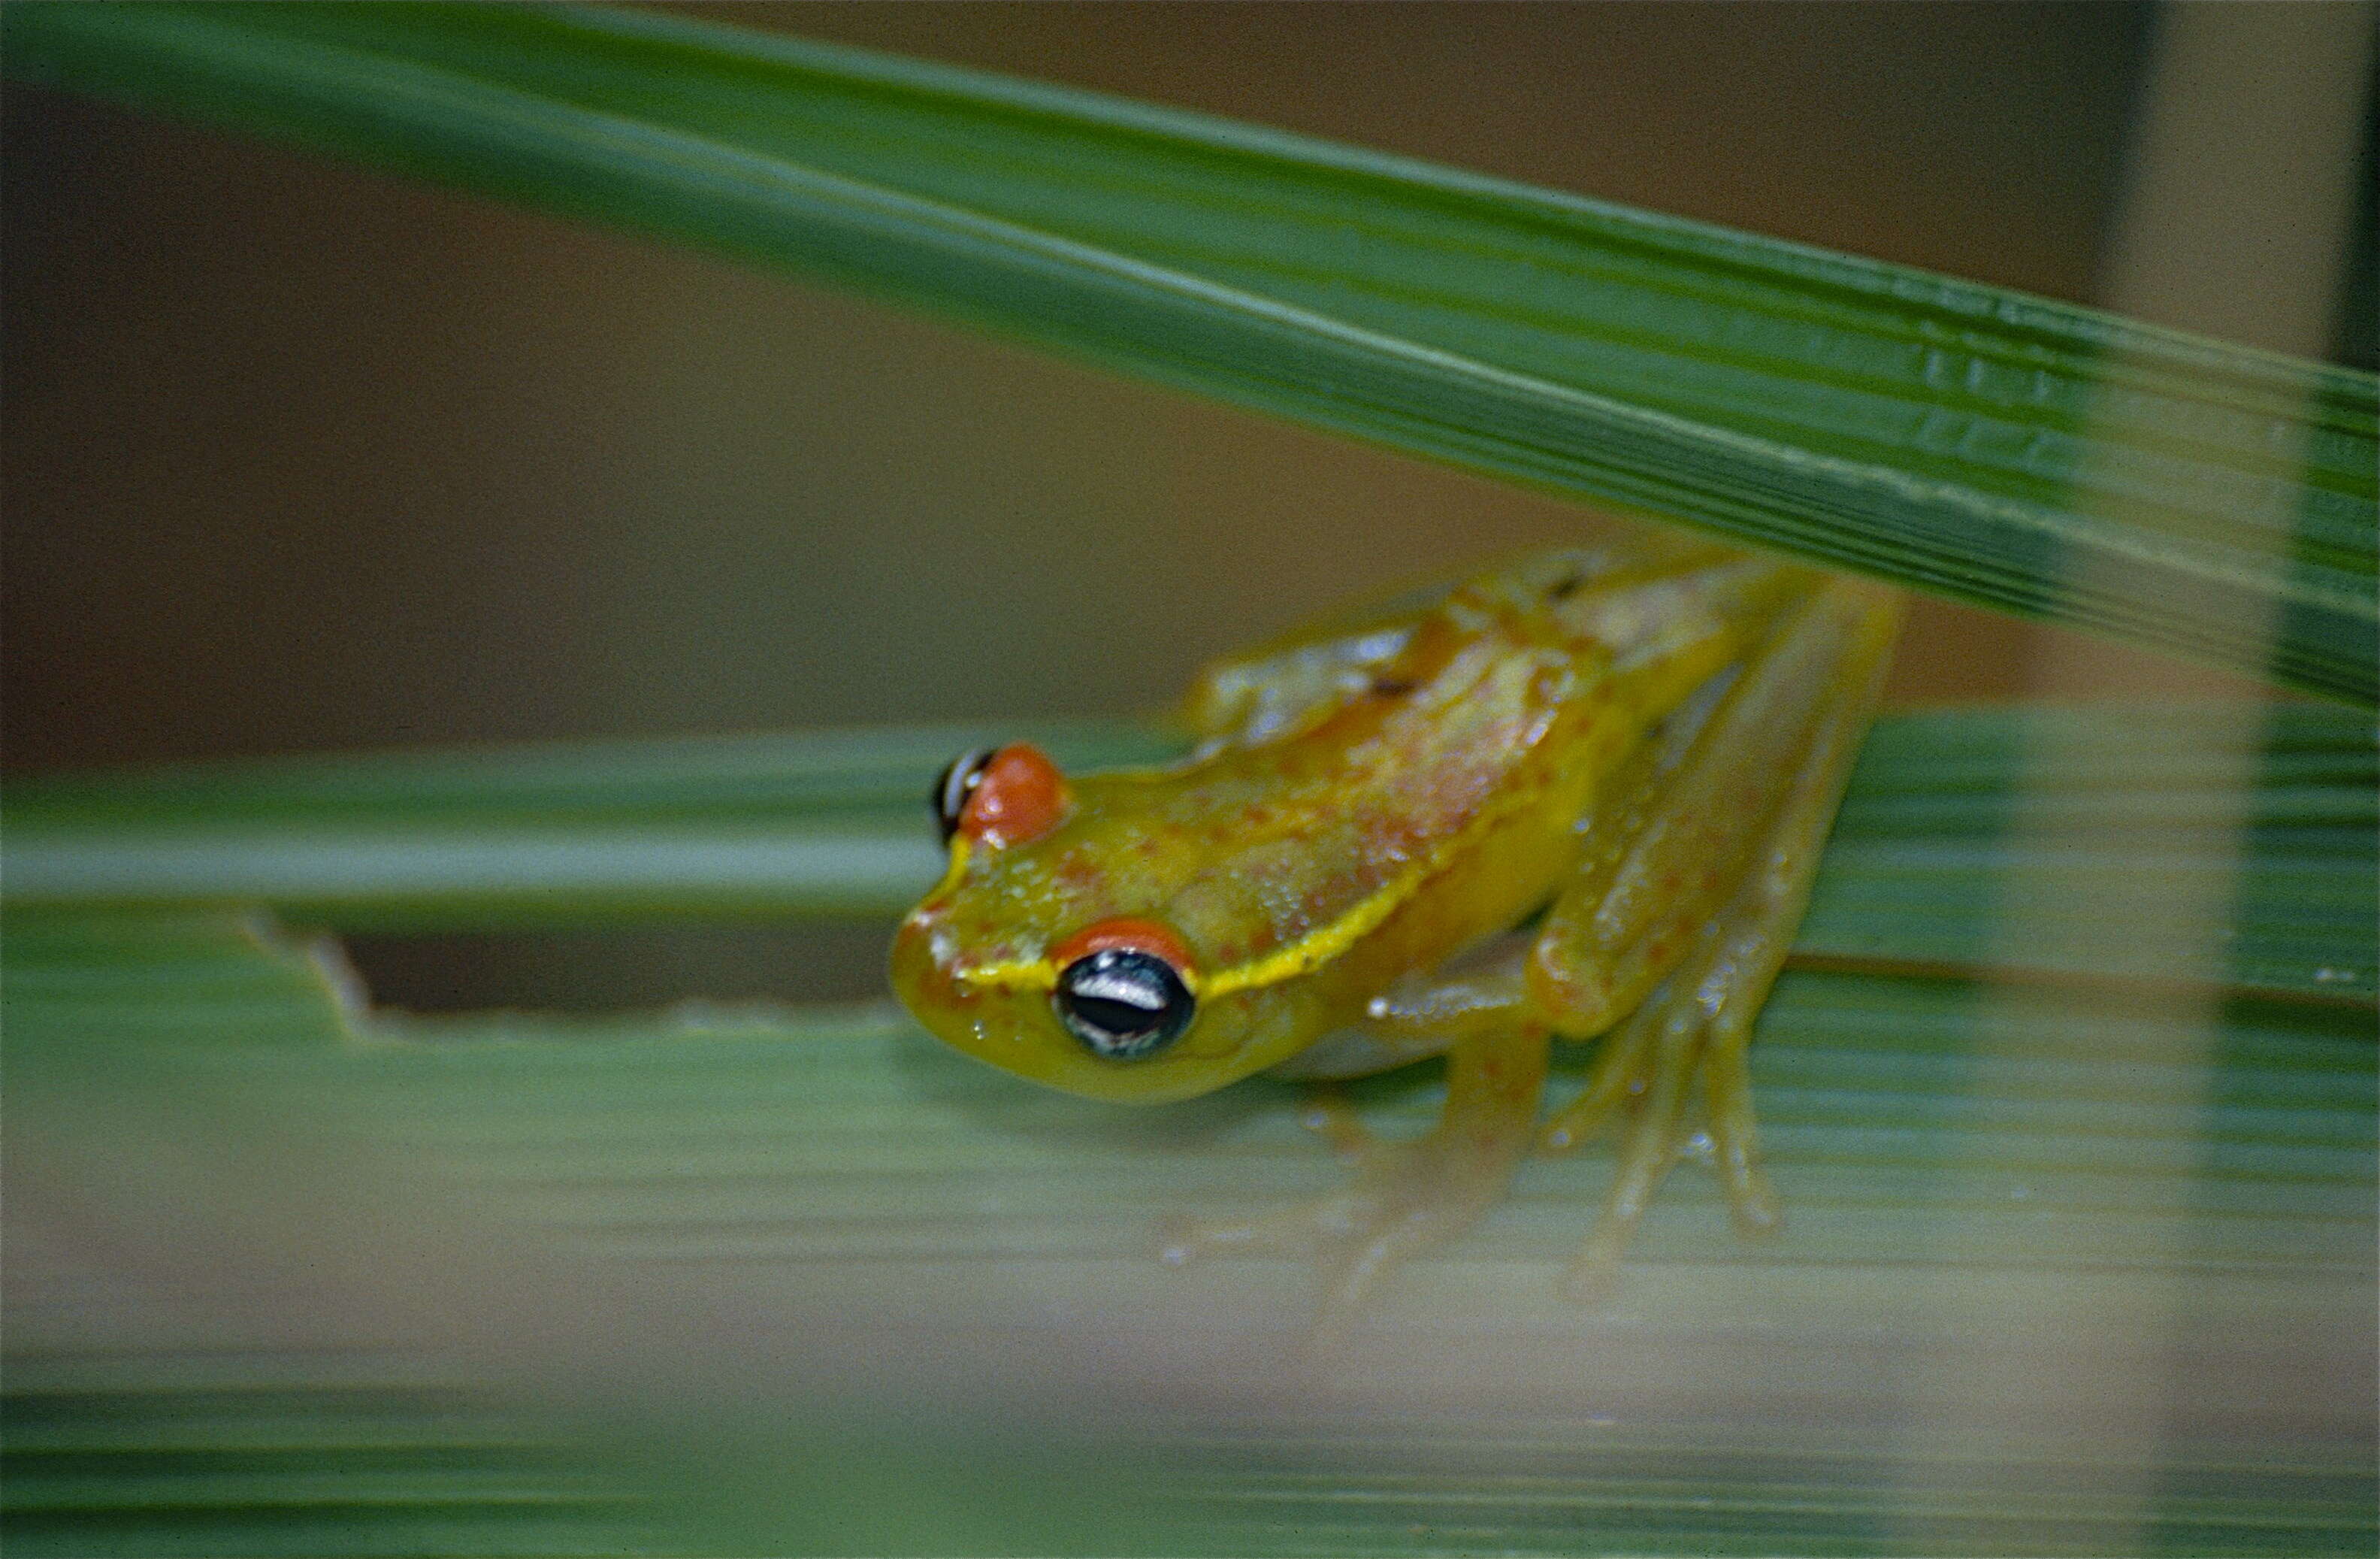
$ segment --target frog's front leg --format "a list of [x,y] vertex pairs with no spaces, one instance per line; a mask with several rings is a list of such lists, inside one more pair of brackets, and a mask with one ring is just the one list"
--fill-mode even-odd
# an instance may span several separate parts
[[[1264,1219],[1245,1223],[1189,1222],[1171,1233],[1163,1258],[1174,1265],[1217,1250],[1328,1252],[1333,1259],[1323,1296],[1317,1341],[1325,1344],[1381,1277],[1402,1261],[1463,1232],[1501,1198],[1519,1162],[1534,1142],[1549,1043],[1543,1027],[1506,1024],[1489,1029],[1457,1022],[1463,1032],[1447,1046],[1447,1096],[1440,1120],[1427,1135],[1411,1142],[1390,1142],[1372,1138],[1341,1099],[1329,1095],[1308,1103],[1304,1121],[1354,1163],[1354,1180],[1341,1192]],[[1403,1025],[1408,1043],[1427,1031],[1431,1022],[1423,1018]]]
[[1740,1231],[1760,1233],[1779,1224],[1779,1201],[1761,1168],[1745,1058],[1753,1024],[1791,944],[1842,786],[1875,705],[1899,617],[1898,598],[1873,586],[1832,581],[1779,626],[1702,728],[1675,771],[1632,799],[1619,837],[1587,853],[1579,875],[1549,911],[1529,959],[1529,993],[1558,1031],[1582,1037],[1609,1029],[1585,1090],[1547,1126],[1544,1143],[1557,1151],[1574,1145],[1627,1104],[1631,1117],[1604,1213],[1572,1271],[1572,1293],[1590,1298],[1609,1285],[1654,1192],[1684,1147],[1686,1113],[1697,1083],[1707,1112],[1707,1143]]

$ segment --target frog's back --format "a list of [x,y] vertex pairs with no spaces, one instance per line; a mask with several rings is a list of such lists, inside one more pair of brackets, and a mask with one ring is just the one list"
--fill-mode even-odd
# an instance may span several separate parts
[[[1746,632],[1746,604],[1793,593],[1798,571],[1701,542],[1652,541],[1531,554],[1463,582],[1402,615],[1374,614],[1286,640],[1209,672],[1192,708],[1233,714],[1193,762],[1154,783],[1122,779],[1102,791],[1111,849],[1167,840],[1186,863],[1160,907],[1201,950],[1222,988],[1321,973],[1355,1005],[1385,981],[1512,924],[1550,895],[1578,854],[1574,824],[1597,786],[1679,699],[1733,658]],[[1219,695],[1267,664],[1293,665],[1301,682],[1269,703]]]

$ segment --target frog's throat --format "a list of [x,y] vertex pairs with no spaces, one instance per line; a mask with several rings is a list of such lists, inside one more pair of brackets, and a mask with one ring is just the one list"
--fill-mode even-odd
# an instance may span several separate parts
[[[1405,870],[1333,920],[1315,927],[1298,938],[1250,960],[1207,972],[1189,968],[1175,971],[1194,998],[1204,1000],[1279,984],[1325,966],[1382,924],[1451,863],[1477,837],[1533,800],[1524,789],[1483,808],[1460,828],[1418,855]],[[951,977],[962,984],[1006,990],[1054,991],[1062,968],[1046,956],[998,961],[951,969]],[[950,870],[927,902],[937,901],[963,880],[969,843],[960,834],[952,840]]]

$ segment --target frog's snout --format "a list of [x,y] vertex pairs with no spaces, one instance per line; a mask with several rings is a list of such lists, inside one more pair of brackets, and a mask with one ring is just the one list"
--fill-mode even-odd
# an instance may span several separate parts
[[933,957],[933,916],[923,907],[905,918],[897,931],[890,952],[888,974],[894,994],[925,1029],[948,1041],[953,1040],[943,1015],[948,1014],[964,1023],[964,1009],[974,999]]

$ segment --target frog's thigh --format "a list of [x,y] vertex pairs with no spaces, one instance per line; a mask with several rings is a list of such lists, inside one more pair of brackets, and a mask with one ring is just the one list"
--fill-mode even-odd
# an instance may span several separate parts
[[1417,627],[1458,590],[1473,589],[1541,606],[1550,586],[1559,585],[1556,600],[1604,579],[1669,574],[1686,575],[1738,554],[1706,541],[1667,531],[1629,530],[1609,537],[1601,544],[1529,554],[1482,575],[1449,579],[1369,608],[1307,626],[1256,650],[1209,663],[1187,696],[1182,716],[1205,749],[1260,745],[1280,738],[1352,700],[1398,685],[1394,668]]
[[1447,1048],[1447,1096],[1440,1120],[1429,1134],[1413,1142],[1390,1143],[1372,1139],[1336,1102],[1318,1107],[1307,1119],[1354,1161],[1355,1178],[1342,1191],[1257,1222],[1188,1224],[1169,1239],[1164,1258],[1175,1264],[1220,1249],[1280,1250],[1323,1255],[1329,1260],[1319,1332],[1326,1336],[1354,1309],[1376,1283],[1399,1263],[1464,1231],[1498,1200],[1534,1139],[1548,1043],[1542,1029],[1505,1027],[1491,1032],[1469,1032]]
[[1532,956],[1531,986],[1558,1031],[1592,1032],[1616,1010],[1634,1009],[1609,1036],[1583,1093],[1548,1124],[1546,1145],[1566,1149],[1601,1123],[1621,1100],[1638,1101],[1602,1217],[1572,1273],[1573,1288],[1589,1294],[1609,1281],[1658,1184],[1679,1154],[1691,1085],[1699,1080],[1708,1107],[1710,1142],[1739,1229],[1758,1232],[1778,1223],[1777,1199],[1760,1168],[1744,1057],[1753,1023],[1787,953],[1804,907],[1821,847],[1880,686],[1899,614],[1898,598],[1874,587],[1835,580],[1788,618],[1750,662],[1658,799],[1639,816],[1624,846],[1592,859],[1549,916]]
[[1206,749],[1254,745],[1275,740],[1367,691],[1409,643],[1415,624],[1408,615],[1292,637],[1249,653],[1221,659],[1208,664],[1187,696],[1183,711],[1184,720]]

